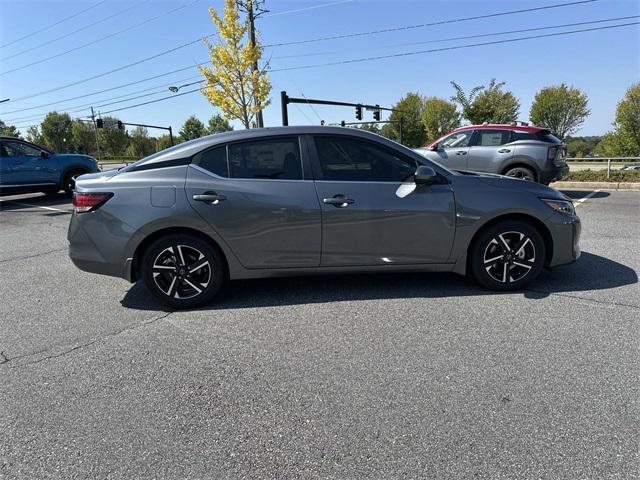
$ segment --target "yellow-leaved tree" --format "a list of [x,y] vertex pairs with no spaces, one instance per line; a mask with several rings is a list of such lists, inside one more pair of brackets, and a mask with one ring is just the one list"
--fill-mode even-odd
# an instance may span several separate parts
[[201,90],[211,104],[219,108],[226,119],[239,119],[246,128],[251,128],[257,114],[270,103],[269,96],[271,89],[265,66],[260,69],[254,68],[262,54],[262,47],[258,41],[252,44],[249,34],[249,24],[240,21],[240,8],[245,11],[253,8],[253,0],[245,0],[241,3],[234,0],[227,0],[222,19],[213,7],[209,8],[211,19],[217,29],[217,40],[211,43],[205,37],[204,41],[208,49],[212,67],[204,66],[198,67],[205,79],[206,86]]

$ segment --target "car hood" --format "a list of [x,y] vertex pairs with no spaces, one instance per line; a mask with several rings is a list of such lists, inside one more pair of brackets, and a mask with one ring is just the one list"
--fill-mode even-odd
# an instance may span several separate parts
[[468,178],[473,178],[477,181],[497,189],[504,189],[514,191],[527,192],[535,195],[539,197],[562,200],[570,200],[570,198],[558,191],[548,186],[539,183],[511,177],[494,174],[456,170],[456,172]]
[[57,158],[61,159],[80,160],[89,160],[97,163],[97,161],[94,157],[87,155],[83,154],[61,153],[54,153],[53,155]]

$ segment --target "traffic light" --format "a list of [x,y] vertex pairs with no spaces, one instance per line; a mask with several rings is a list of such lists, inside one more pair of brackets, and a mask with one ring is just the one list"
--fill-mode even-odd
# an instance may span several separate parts
[[356,104],[356,119],[358,120],[362,120],[362,105],[358,104],[357,106]]
[[117,127],[119,130],[123,130],[124,128],[123,122],[119,120],[117,122]]
[[99,118],[97,119],[96,120],[96,128],[103,128],[104,124],[103,119]]
[[376,108],[373,112],[373,117],[375,121],[380,121],[380,109],[378,104],[376,104]]
[[346,126],[346,123],[343,119],[341,122],[341,126],[344,127]]

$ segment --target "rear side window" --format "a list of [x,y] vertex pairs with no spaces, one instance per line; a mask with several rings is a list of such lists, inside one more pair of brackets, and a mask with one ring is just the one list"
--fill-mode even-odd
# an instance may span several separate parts
[[297,137],[286,137],[260,140],[233,144],[228,147],[229,172],[231,178],[284,180],[302,180],[302,168],[299,142]]
[[537,140],[536,136],[533,134],[528,132],[518,131],[513,131],[514,138],[513,141],[526,140]]
[[197,162],[199,166],[220,177],[228,177],[228,168],[226,147],[222,146],[203,152]]
[[499,146],[504,144],[509,143],[511,134],[510,130],[493,130],[485,129],[483,130],[478,130],[478,134],[476,142],[476,146]]
[[563,142],[562,141],[546,130],[542,130],[537,133],[537,136],[539,140],[544,142],[556,144],[560,144]]

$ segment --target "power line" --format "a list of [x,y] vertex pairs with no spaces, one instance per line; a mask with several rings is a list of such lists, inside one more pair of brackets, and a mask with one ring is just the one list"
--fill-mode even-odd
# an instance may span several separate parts
[[[191,3],[185,4],[143,21],[125,28],[89,42],[51,56],[11,69],[4,71],[0,75],[4,75],[25,69],[51,60],[101,42],[105,40],[121,34],[127,32],[154,21],[165,16],[192,5],[201,0],[193,0]],[[153,56],[148,59],[158,58],[157,56]],[[172,51],[168,51],[165,53],[169,53]]]
[[209,63],[210,62],[206,62],[192,65],[153,76],[119,85],[87,94],[80,95],[57,101],[30,107],[0,113],[2,115],[20,112],[55,105],[69,101],[93,96],[94,95],[100,94],[138,84],[180,72]]
[[55,38],[29,48],[3,58],[1,61],[5,61],[10,59],[43,47],[49,46],[53,43],[77,34],[104,22],[123,14],[144,4],[149,2],[151,0],[145,0],[125,9],[103,18],[99,20],[79,28],[77,28],[70,32]]
[[[640,22],[630,22],[628,23],[583,29],[522,37],[463,45],[454,46],[425,50],[372,57],[368,57],[318,64],[306,65],[276,69],[270,70],[274,72],[281,71],[301,70],[305,69],[322,67],[365,62],[431,53],[477,47],[490,45],[503,44],[522,41],[542,38],[546,38],[569,35],[580,33],[619,28],[640,24]],[[104,114],[117,112],[166,100],[180,96],[200,91],[200,89],[194,89],[182,93],[112,110],[107,112],[103,112]],[[25,128],[28,126],[17,126],[17,128]]]
[[[539,7],[502,12],[478,16],[447,20],[417,25],[365,32],[306,40],[267,45],[264,47],[291,45],[336,39],[367,35],[432,26],[494,17],[542,10],[562,7],[595,2],[596,0],[582,0],[565,3],[555,4]],[[202,41],[203,39],[212,37],[213,35],[208,36],[197,39],[132,63],[80,80],[65,85],[26,96],[15,98],[10,101],[13,102],[32,98],[61,90],[93,80],[97,79],[160,57]]]
[[269,71],[284,71],[305,69],[364,62],[393,58],[418,55],[446,51],[483,46],[501,44],[541,38],[560,36],[578,33],[595,31],[618,28],[640,24],[640,22],[632,22],[628,23],[575,30],[571,31],[521,37],[512,39],[508,39],[464,45],[445,47],[412,52],[408,52],[379,56],[368,57],[331,62],[276,69]]
[[264,47],[272,47],[294,45],[341,39],[401,31],[440,25],[450,24],[475,20],[530,12],[583,4],[595,2],[599,0],[580,0],[567,3],[556,4],[550,5],[490,14],[467,17],[413,25],[362,32],[322,37],[311,39],[270,44],[264,45]]
[[[98,108],[116,103],[120,103],[160,93],[166,93],[167,86],[168,87],[175,84],[200,78],[199,76],[186,77],[188,78],[177,79],[169,84],[158,85],[150,88],[129,92],[128,93],[104,99],[94,101],[84,104],[71,107],[63,107],[61,110],[67,113],[72,113],[81,111],[91,106]],[[28,116],[10,119],[5,119],[3,121],[12,123],[17,122],[32,121],[43,118],[50,112],[40,112],[42,113],[28,115]],[[102,102],[107,102],[138,94],[144,93],[152,91],[152,93],[122,100],[118,102],[104,103]],[[182,86],[189,86],[203,81],[191,83]],[[161,88],[163,90],[157,90]]]
[[353,2],[353,0],[339,0],[341,1],[336,1],[324,4],[316,5],[294,9],[286,11],[271,13],[271,12],[262,16],[265,18],[283,15],[292,13],[296,13],[325,7],[349,3]]
[[107,0],[102,0],[97,3],[70,16],[64,18],[49,25],[45,27],[39,28],[35,31],[18,38],[8,43],[1,45],[0,48],[4,48],[7,47],[32,36],[41,34],[41,33],[50,29],[64,22],[81,15],[82,14],[101,5],[101,4],[106,3]]

